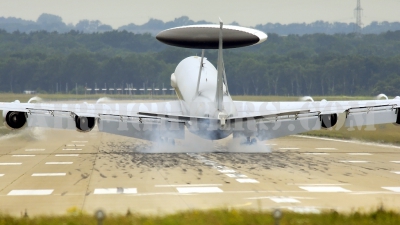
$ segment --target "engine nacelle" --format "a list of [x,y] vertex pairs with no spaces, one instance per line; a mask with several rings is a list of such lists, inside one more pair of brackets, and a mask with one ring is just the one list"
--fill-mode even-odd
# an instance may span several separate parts
[[3,118],[5,126],[11,129],[17,130],[22,128],[26,125],[27,121],[27,115],[25,112],[9,111],[3,111]]
[[96,121],[94,117],[87,117],[81,116],[83,117],[75,116],[75,122],[77,130],[81,132],[88,132],[92,130],[93,129],[95,125],[95,121]]
[[336,124],[338,120],[338,118],[337,114],[322,114],[324,115],[320,115],[321,125],[321,127],[326,128],[330,128],[336,125]]

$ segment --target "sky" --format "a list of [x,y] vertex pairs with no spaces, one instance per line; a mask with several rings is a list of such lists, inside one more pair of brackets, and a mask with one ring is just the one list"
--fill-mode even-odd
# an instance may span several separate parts
[[[348,23],[355,22],[354,9],[358,0],[140,0],[22,0],[0,0],[0,17],[14,17],[31,20],[35,20],[43,13],[55,14],[61,16],[64,22],[75,24],[83,19],[98,20],[115,28],[132,23],[139,25],[145,23],[151,18],[169,21],[182,16],[187,16],[194,21],[203,20],[218,23],[218,16],[227,24],[235,21],[244,26],[253,26],[270,22],[283,24],[294,23],[309,23],[319,20],[331,22],[343,22]],[[400,0],[361,0],[361,6],[363,10],[362,23],[366,25],[373,21],[400,21]]]

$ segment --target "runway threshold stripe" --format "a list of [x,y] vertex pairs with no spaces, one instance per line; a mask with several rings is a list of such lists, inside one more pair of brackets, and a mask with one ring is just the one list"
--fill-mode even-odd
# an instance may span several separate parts
[[57,154],[54,156],[59,157],[76,157],[80,155],[78,154]]
[[0,174],[0,177],[3,177],[4,175],[5,174]]
[[176,185],[155,185],[155,187],[194,187],[209,186],[222,186],[222,184],[178,184]]
[[104,188],[96,189],[94,190],[94,194],[136,194],[137,192],[137,188],[125,188],[119,187],[117,188]]
[[336,186],[351,185],[346,183],[341,184],[335,183],[336,184],[320,183],[310,183],[312,184],[306,183],[287,183],[287,185],[303,186]]
[[270,197],[269,199],[277,203],[300,203],[300,201],[296,199],[292,198],[284,197]]
[[36,155],[12,155],[12,157],[33,157]]
[[400,171],[391,171],[392,173],[399,174],[400,176]]
[[400,161],[391,161],[391,162],[400,164]]
[[30,176],[37,177],[52,176],[66,176],[66,173],[34,173]]
[[217,170],[221,173],[234,173],[237,171],[229,169],[224,169],[226,170]]
[[25,151],[45,151],[45,149],[25,149]]
[[216,187],[183,187],[179,188],[176,188],[179,193],[186,193],[184,194],[193,193],[221,193],[223,192],[220,188]]
[[38,195],[50,195],[55,190],[53,189],[45,189],[41,190],[13,190],[11,191],[6,195],[11,196],[21,196]]
[[351,191],[338,186],[300,186],[298,187],[309,192],[351,192]]
[[242,183],[259,183],[257,180],[253,179],[236,179],[237,182]]
[[49,165],[69,165],[74,163],[72,162],[47,162],[44,164]]
[[23,163],[18,162],[16,163],[0,163],[0,166],[4,166],[13,165],[20,165]]
[[395,192],[400,192],[400,187],[381,187],[384,189],[389,190]]
[[242,174],[224,174],[227,175],[228,177],[235,178],[247,178],[247,176]]

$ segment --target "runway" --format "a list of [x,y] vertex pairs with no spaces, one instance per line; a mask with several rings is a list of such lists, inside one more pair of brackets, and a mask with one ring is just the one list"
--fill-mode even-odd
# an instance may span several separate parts
[[[199,143],[194,142],[192,147],[177,142],[181,153],[146,154],[137,152],[155,151],[150,142],[95,132],[86,133],[54,130],[35,130],[35,139],[28,131],[0,138],[0,212],[19,215],[27,209],[28,215],[49,214],[63,214],[74,209],[78,209],[91,213],[100,208],[109,213],[126,213],[128,209],[132,212],[161,214],[191,209],[206,209],[218,207],[263,210],[278,208],[299,212],[311,212],[316,213],[326,210],[336,210],[341,212],[373,210],[383,204],[386,208],[396,209],[400,208],[400,147],[393,146],[297,136],[292,136],[261,143],[270,148],[272,152],[260,153],[202,153],[190,152],[193,146],[198,147]],[[208,144],[215,149],[222,149],[223,141]]]

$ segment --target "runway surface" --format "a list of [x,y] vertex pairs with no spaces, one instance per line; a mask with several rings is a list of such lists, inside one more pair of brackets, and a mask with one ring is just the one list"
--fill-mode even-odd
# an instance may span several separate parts
[[148,213],[169,213],[181,210],[214,208],[219,207],[264,210],[279,208],[300,212],[312,212],[317,213],[323,210],[351,211],[356,210],[372,210],[383,204],[386,208],[398,209],[400,205],[400,147],[355,142],[296,136],[282,138],[262,143],[263,147],[268,147],[273,152],[257,153],[185,153],[197,149],[227,151],[223,142],[207,143],[203,145],[197,140],[187,143],[177,143],[179,153],[147,154],[138,152],[153,152],[165,147],[161,145],[153,146],[150,142],[95,132],[85,133],[36,129],[33,136],[30,132],[24,132],[0,138],[0,211],[14,215],[20,215],[26,209],[29,215],[48,214],[63,214],[75,208],[91,213],[100,208],[104,209],[107,213],[126,213],[128,209],[133,212]]

